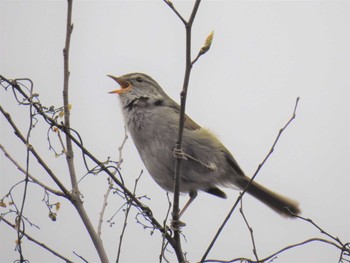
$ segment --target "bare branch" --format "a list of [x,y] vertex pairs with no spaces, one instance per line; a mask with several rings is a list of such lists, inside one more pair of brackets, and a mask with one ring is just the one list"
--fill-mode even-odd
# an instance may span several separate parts
[[[28,148],[31,153],[32,153],[39,163],[56,184],[62,191],[67,198],[70,199],[70,193],[61,182],[58,178],[46,164],[42,158],[40,156],[32,145]],[[7,120],[9,124],[10,124],[18,138],[26,145],[28,145],[28,142],[14,123],[9,113],[7,113],[0,105],[0,110],[1,112]]]
[[227,263],[240,262],[259,263],[263,263],[269,260],[271,260],[270,261],[274,259],[280,254],[294,248],[310,243],[315,242],[319,242],[328,244],[334,246],[339,249],[341,250],[342,248],[335,244],[335,243],[325,239],[319,238],[311,238],[306,240],[286,247],[258,261],[246,258],[237,258],[229,260],[212,259],[201,261],[199,262],[218,262]]
[[312,219],[303,217],[299,215],[294,214],[296,217],[311,224],[316,228],[323,234],[327,236],[336,242],[346,251],[350,254],[350,249],[347,244],[342,243],[339,238],[334,236],[327,232],[313,221]]
[[69,78],[70,74],[69,67],[69,59],[70,41],[73,28],[72,19],[72,0],[67,0],[68,5],[67,10],[66,36],[65,45],[63,52],[64,62],[64,81],[63,92],[64,114],[64,132],[66,135],[66,158],[70,176],[72,188],[72,203],[77,210],[87,230],[100,258],[101,262],[105,263],[109,262],[106,252],[103,245],[102,241],[95,230],[90,219],[87,214],[82,202],[80,195],[74,163],[74,156],[71,136],[70,121],[70,115],[69,92]]
[[[122,231],[120,235],[119,243],[118,248],[117,257],[116,262],[118,263],[120,259],[121,251],[122,244],[123,240],[127,225],[127,222],[129,214],[132,204],[131,202],[128,202],[126,207],[124,221]],[[133,190],[133,194],[136,195],[136,191],[138,183],[143,173],[143,171],[142,170],[140,174],[135,180],[134,188]]]
[[[65,197],[66,197],[64,193],[60,191],[53,189],[49,187],[37,179],[29,173],[28,172],[28,176],[32,181],[40,186],[49,192],[50,192],[58,196]],[[26,174],[26,172],[18,163],[8,152],[3,145],[0,144],[0,148],[8,159],[16,166],[19,171],[25,174]]]
[[241,198],[241,203],[240,212],[248,229],[250,233],[252,243],[253,247],[253,253],[256,259],[256,261],[260,261],[259,260],[256,247],[255,242],[253,231],[253,229],[249,224],[247,219],[243,211],[243,202]]
[[125,127],[124,125],[124,138],[121,145],[118,147],[119,155],[117,168],[119,169],[121,164],[122,164],[123,160],[122,155],[122,151],[125,144],[128,138],[127,129],[126,125]]
[[210,251],[214,245],[217,239],[221,233],[240,201],[247,190],[251,183],[255,178],[259,172],[260,170],[269,158],[273,152],[276,145],[280,138],[280,137],[284,131],[295,118],[296,116],[296,112],[299,100],[299,96],[296,100],[293,113],[292,116],[283,127],[283,128],[280,129],[278,134],[273,144],[268,153],[264,159],[259,165],[256,171],[252,177],[250,181],[244,189],[239,195],[236,201],[232,207],[228,214],[219,228],[213,239],[205,252],[200,262],[204,262]]
[[[182,91],[180,95],[181,101],[180,115],[179,122],[179,129],[178,138],[176,146],[176,150],[179,152],[182,151],[182,147],[183,133],[185,118],[185,112],[187,93],[189,82],[192,65],[191,60],[191,33],[192,25],[199,7],[201,0],[196,0],[190,17],[188,22],[184,22],[179,15],[173,6],[168,4],[177,15],[182,21],[185,25],[186,33],[186,64],[185,73]],[[174,248],[178,258],[179,262],[184,262],[185,260],[181,247],[180,230],[181,222],[179,222],[179,201],[181,169],[182,165],[182,159],[178,157],[175,160],[174,190],[174,195],[173,210],[172,214],[174,231],[174,238],[176,246]]]
[[[73,262],[73,261],[68,259],[57,252],[50,248],[42,242],[38,241],[23,231],[19,230],[19,232],[29,240],[39,246],[43,248],[56,256],[60,258],[66,262],[74,263]],[[6,223],[7,225],[16,230],[16,226],[12,224],[7,220],[4,217],[0,216],[0,221],[2,221]]]
[[[125,187],[124,183],[117,179],[114,173],[109,170],[110,166],[106,166],[104,163],[99,160],[88,150],[84,146],[79,133],[75,131],[71,128],[68,130],[73,130],[78,139],[71,133],[67,133],[68,128],[64,125],[58,123],[56,119],[49,116],[46,112],[45,108],[39,103],[34,102],[23,90],[20,85],[16,82],[12,82],[0,75],[2,81],[2,85],[7,84],[22,95],[25,101],[28,101],[28,103],[32,103],[36,110],[38,115],[42,116],[47,123],[52,127],[56,127],[66,134],[82,152],[84,161],[87,155],[96,165],[100,167],[100,170],[105,172],[123,192],[126,195],[132,200],[134,206],[138,208],[142,213],[144,215],[148,217],[153,226],[161,232],[167,239],[172,246],[174,241],[167,231],[162,226],[153,216],[152,212],[149,207],[145,206],[139,199],[135,197],[129,189]],[[2,110],[1,105],[0,107],[5,117],[8,116],[9,118],[9,123],[14,127],[16,136],[19,131],[12,121],[9,114]],[[38,155],[37,159],[39,163],[45,165]],[[52,175],[51,170],[45,166],[48,170],[47,171],[50,176]],[[120,173],[117,167],[113,167],[118,173],[120,176]],[[70,194],[67,190],[67,193],[61,189],[68,197]],[[25,144],[25,139],[22,140],[23,135],[21,139]]]
[[187,22],[176,9],[173,4],[170,0],[163,0],[173,11],[183,23],[185,26],[187,23]]
[[101,238],[101,231],[103,222],[103,218],[105,210],[108,204],[107,200],[111,190],[113,189],[113,184],[110,178],[108,178],[108,187],[106,192],[104,196],[102,208],[100,214],[100,216],[98,222],[97,233],[100,238]]
[[[174,12],[185,25],[186,33],[186,63],[185,72],[182,91],[180,95],[181,103],[179,122],[178,138],[175,151],[178,152],[183,152],[182,147],[183,134],[185,118],[185,113],[187,93],[192,66],[191,57],[191,42],[192,26],[200,4],[201,0],[196,0],[192,10],[192,13],[187,23],[177,11],[171,1],[164,1]],[[180,183],[181,172],[182,162],[182,158],[178,155],[176,155],[175,163],[174,186],[174,198],[172,216],[172,225],[174,232],[174,239],[175,243],[173,247],[176,253],[179,262],[184,262],[185,260],[182,250],[181,246],[180,229],[183,224],[179,220],[179,205]]]
[[[167,242],[163,234],[161,249],[161,252],[159,256],[159,262],[161,263],[163,258],[166,262],[169,262],[166,258],[164,253],[166,249],[169,242]],[[172,206],[168,191],[166,194],[168,202],[168,209],[165,217],[163,221],[163,226],[166,230],[167,226],[166,223],[170,215],[171,208]]]
[[[69,66],[69,57],[70,43],[71,35],[73,30],[72,17],[72,6],[73,0],[67,0],[68,5],[67,8],[67,14],[66,33],[65,46],[63,50],[64,64],[63,102],[64,116],[64,122],[66,127],[68,128],[67,131],[68,135],[70,132],[70,115],[69,92],[69,79],[70,75]],[[73,195],[78,198],[79,194],[79,189],[78,189],[76,173],[74,165],[74,155],[73,151],[72,142],[69,136],[66,136],[66,158],[73,191]]]

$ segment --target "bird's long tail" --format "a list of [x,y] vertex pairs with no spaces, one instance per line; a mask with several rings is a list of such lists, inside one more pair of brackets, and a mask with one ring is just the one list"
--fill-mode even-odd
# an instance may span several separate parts
[[[298,202],[278,194],[253,181],[248,187],[247,192],[248,193],[256,198],[268,206],[275,211],[283,216],[288,217],[294,217],[294,214],[298,214],[301,212],[299,208]],[[245,176],[238,182],[236,182],[236,185],[243,189],[246,187],[250,180],[251,179]]]

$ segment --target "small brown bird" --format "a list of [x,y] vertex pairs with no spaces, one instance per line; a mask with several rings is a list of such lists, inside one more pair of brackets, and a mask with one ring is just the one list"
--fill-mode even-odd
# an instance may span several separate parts
[[[172,192],[174,184],[174,171],[175,167],[174,150],[177,141],[180,106],[167,95],[155,80],[143,73],[132,73],[119,77],[109,76],[119,84],[122,88],[111,92],[119,94],[125,122],[142,160],[153,179],[165,190]],[[218,187],[222,186],[226,187],[235,186],[243,190],[250,181],[231,154],[218,139],[207,130],[201,127],[190,118],[186,116],[183,138],[184,159],[181,172],[180,185],[180,191],[190,195],[190,199],[183,211],[196,198],[198,190],[226,199],[226,194]],[[247,192],[283,216],[292,217],[300,212],[297,202],[274,192],[253,181],[247,190]]]

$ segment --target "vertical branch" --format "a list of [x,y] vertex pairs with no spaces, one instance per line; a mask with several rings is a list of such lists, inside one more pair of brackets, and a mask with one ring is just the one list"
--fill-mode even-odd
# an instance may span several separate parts
[[[26,137],[27,144],[25,145],[27,146],[26,151],[26,160],[25,179],[25,183],[23,193],[22,202],[20,210],[18,215],[15,220],[16,221],[17,237],[17,247],[20,257],[20,262],[25,262],[24,258],[21,244],[22,242],[21,240],[25,233],[25,229],[23,220],[22,219],[27,193],[29,178],[29,172],[30,154],[31,146],[29,142],[30,138],[30,136],[33,126],[33,105],[31,102],[29,110],[30,114],[29,119],[30,117],[28,131]],[[31,97],[33,97],[33,83],[31,81],[30,96]]]
[[68,5],[67,12],[67,18],[66,35],[65,46],[63,50],[64,64],[64,84],[63,91],[64,113],[64,124],[63,129],[66,134],[66,158],[72,185],[72,198],[71,200],[84,224],[90,236],[100,258],[100,261],[104,263],[108,263],[109,261],[105,250],[102,241],[95,230],[90,219],[83,206],[83,203],[80,196],[74,164],[74,159],[72,143],[72,139],[73,137],[70,132],[70,107],[68,94],[69,86],[69,77],[70,73],[69,68],[69,59],[70,41],[73,28],[72,19],[72,6],[73,0],[67,0]]
[[[70,116],[69,93],[69,78],[70,74],[69,67],[69,57],[70,43],[71,35],[73,30],[72,17],[72,6],[73,0],[67,0],[68,5],[67,12],[66,38],[65,42],[65,46],[63,50],[64,64],[64,81],[63,92],[64,114],[64,122],[67,129],[67,133],[70,133]],[[73,193],[79,193],[76,176],[74,164],[74,155],[73,151],[72,142],[69,136],[66,136],[66,157],[70,176],[72,185]]]
[[[193,22],[199,7],[201,0],[196,0],[190,18],[188,22],[184,22],[186,30],[186,64],[185,73],[182,91],[180,95],[181,101],[181,105],[179,123],[179,128],[178,139],[176,149],[178,152],[182,152],[182,146],[183,134],[185,118],[185,109],[186,103],[187,93],[191,70],[193,65],[191,61],[191,33]],[[174,238],[177,248],[175,249],[179,261],[184,263],[184,256],[181,247],[180,233],[179,222],[179,204],[180,182],[182,162],[182,159],[178,157],[175,160],[174,190],[174,202],[172,215],[174,224]]]

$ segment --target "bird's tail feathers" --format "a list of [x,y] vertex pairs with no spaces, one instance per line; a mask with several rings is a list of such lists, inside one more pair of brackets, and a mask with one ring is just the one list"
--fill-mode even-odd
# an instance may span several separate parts
[[[256,198],[265,204],[278,213],[285,217],[293,217],[301,212],[299,208],[299,203],[291,199],[276,193],[253,181],[248,187],[247,192],[248,193]],[[243,189],[249,184],[250,178],[244,177],[238,182],[234,183]]]

